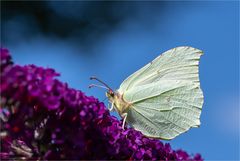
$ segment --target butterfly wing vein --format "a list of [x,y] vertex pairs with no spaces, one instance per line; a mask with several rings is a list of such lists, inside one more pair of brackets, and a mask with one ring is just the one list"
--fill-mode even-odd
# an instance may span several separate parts
[[203,103],[203,94],[200,87],[198,71],[199,71],[198,67],[200,56],[202,55],[202,51],[191,47],[178,47],[167,51],[142,68],[131,75],[122,83],[118,91],[121,94],[123,94],[123,99],[128,102],[132,103],[132,105],[129,109],[127,119],[126,121],[137,130],[141,131],[145,135],[150,137],[166,139],[171,139],[182,133],[186,132],[190,127],[198,127],[200,124],[200,116]]

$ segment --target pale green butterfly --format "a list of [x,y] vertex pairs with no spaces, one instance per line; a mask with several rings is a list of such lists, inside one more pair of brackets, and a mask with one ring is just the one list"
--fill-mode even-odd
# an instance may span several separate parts
[[[186,132],[192,127],[200,127],[200,118],[203,102],[203,93],[200,88],[199,75],[199,70],[198,66],[200,57],[203,53],[201,50],[191,47],[185,46],[183,47],[178,47],[168,50],[140,69],[131,75],[122,83],[117,91],[113,91],[109,86],[95,77],[91,77],[91,79],[95,79],[104,84],[108,90],[106,94],[112,105],[110,110],[115,109],[123,119],[123,128],[126,122],[135,129],[142,132],[147,137],[157,138],[169,140],[174,138],[180,134]],[[99,85],[92,84],[90,87]]]

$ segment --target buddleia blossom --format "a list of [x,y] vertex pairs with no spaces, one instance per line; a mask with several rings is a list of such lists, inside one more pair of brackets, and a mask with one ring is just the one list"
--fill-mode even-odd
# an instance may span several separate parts
[[34,65],[19,66],[12,63],[11,57],[6,49],[1,49],[1,84],[0,88],[1,96],[1,107],[0,111],[1,125],[1,151],[0,153],[1,159],[8,159],[17,160],[21,159],[42,160],[56,160],[60,159],[75,160],[81,159],[110,160],[108,159],[117,160],[202,160],[201,155],[197,154],[194,156],[189,154],[182,150],[173,150],[169,143],[165,144],[158,140],[145,137],[139,132],[131,128],[126,127],[122,130],[122,120],[120,121],[111,115],[102,102],[99,102],[95,97],[87,96],[82,92],[71,88],[65,83],[60,82],[56,77],[60,75],[53,70],[54,69],[38,67]]

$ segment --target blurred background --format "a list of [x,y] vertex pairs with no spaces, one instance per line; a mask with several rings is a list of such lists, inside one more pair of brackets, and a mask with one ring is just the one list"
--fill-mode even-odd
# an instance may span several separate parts
[[[95,75],[116,90],[125,78],[149,62],[166,50],[183,45],[191,46],[203,50],[205,54],[201,57],[200,66],[200,74],[201,86],[204,92],[205,100],[201,117],[201,127],[192,129],[188,132],[181,135],[170,142],[171,146],[176,149],[181,148],[191,153],[201,153],[206,160],[239,160],[239,66],[239,1],[221,1],[183,2],[177,1],[169,2],[165,1],[141,2],[134,1],[130,2],[102,1],[95,2],[85,1],[31,1],[1,1],[1,46],[9,49],[16,64],[35,64],[39,66],[55,68],[61,75],[60,80],[66,82],[72,87],[83,91],[88,95],[93,95],[101,101],[105,100],[105,91],[101,89],[88,89],[88,85],[92,83],[88,77]],[[118,117],[117,113],[112,114]]]

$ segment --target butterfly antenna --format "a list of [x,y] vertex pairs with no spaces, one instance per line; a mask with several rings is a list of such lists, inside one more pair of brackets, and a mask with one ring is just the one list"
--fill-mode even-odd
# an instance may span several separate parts
[[[89,80],[96,80],[104,85],[106,89],[113,91],[108,85],[99,79],[93,76],[89,78],[91,79]],[[99,86],[98,84],[97,86]],[[102,85],[102,87],[103,87],[103,86]]]
[[107,87],[95,84],[91,84],[90,83],[89,88],[96,87],[103,88],[109,90]]

